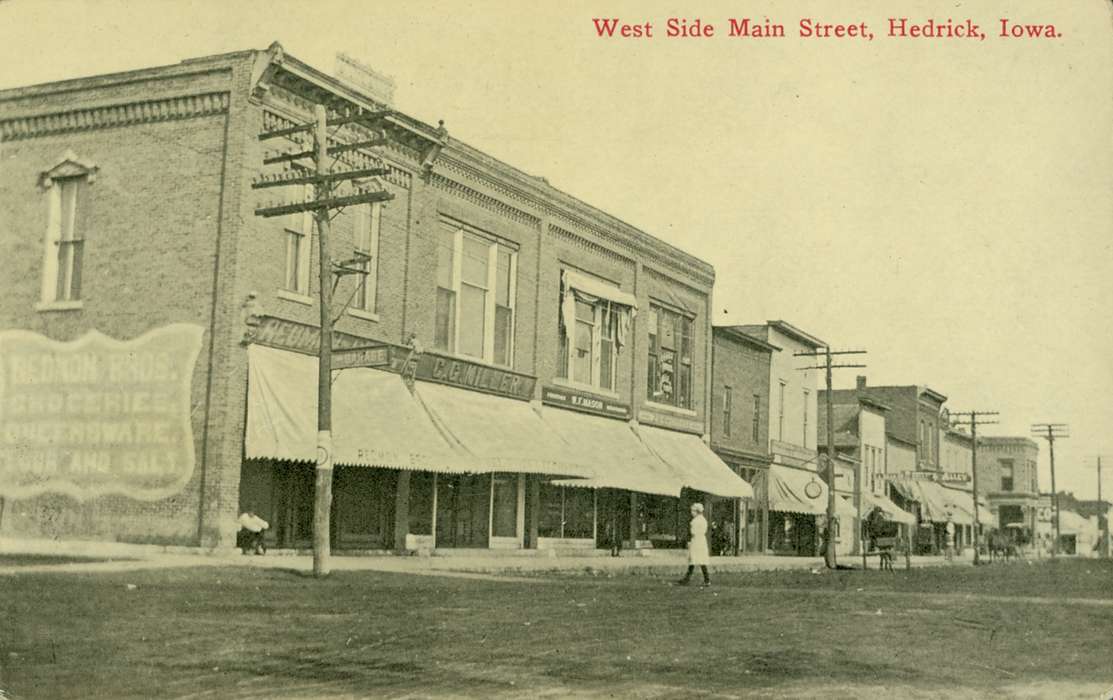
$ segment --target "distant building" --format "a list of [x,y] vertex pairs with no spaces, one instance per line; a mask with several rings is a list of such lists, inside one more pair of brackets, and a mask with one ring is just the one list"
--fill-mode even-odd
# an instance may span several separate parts
[[[843,531],[849,533],[861,533],[862,521],[870,512],[878,497],[886,501],[886,475],[887,453],[886,418],[890,407],[869,397],[850,392],[834,391],[832,395],[836,465],[836,490],[853,508],[856,514],[850,521],[853,525],[844,524]],[[820,390],[818,405],[819,417],[818,434],[820,453],[827,453],[827,425],[826,390]],[[841,550],[858,554],[861,535],[842,537]],[[860,480],[861,492],[856,487]]]
[[[740,524],[737,540],[740,552],[764,551],[768,524],[766,476],[772,457],[769,450],[770,384],[772,357],[782,351],[779,347],[747,334],[734,326],[717,326],[713,328],[712,363],[711,447],[724,461],[755,486],[755,497],[742,502],[735,522]],[[732,502],[719,507],[734,507]]]
[[[769,378],[769,451],[772,461],[767,472],[768,484],[762,486],[768,495],[769,521],[768,547],[772,550],[811,556],[819,551],[823,525],[826,519],[827,485],[818,470],[817,429],[818,424],[817,405],[819,369],[805,369],[817,364],[816,357],[798,357],[796,353],[811,353],[825,346],[825,342],[781,319],[762,324],[735,326],[740,331],[782,349],[773,354]],[[839,500],[840,512],[853,514],[852,507]]]
[[1036,531],[1036,521],[1039,504],[1038,462],[1039,444],[1027,437],[978,436],[978,494],[985,496],[998,521],[999,527],[1018,529],[1030,536]]

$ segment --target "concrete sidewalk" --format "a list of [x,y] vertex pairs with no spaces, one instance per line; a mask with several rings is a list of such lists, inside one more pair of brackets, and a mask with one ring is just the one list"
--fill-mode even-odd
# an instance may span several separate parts
[[[572,554],[556,556],[535,552],[494,553],[484,550],[443,552],[428,556],[396,556],[387,554],[368,556],[333,555],[329,561],[334,571],[374,571],[421,574],[456,573],[485,575],[560,573],[579,573],[587,575],[613,575],[617,574],[671,576],[679,575],[686,568],[686,552],[682,550],[645,550],[616,557]],[[260,556],[243,555],[235,548],[207,549],[114,543],[0,538],[0,554],[89,557],[102,561],[0,566],[0,575],[53,572],[64,573],[85,573],[207,566],[244,566],[304,571],[312,571],[312,555],[280,553]],[[711,569],[718,573],[824,569],[823,558],[779,556],[756,554],[736,557],[712,557]],[[948,561],[941,557],[913,556],[912,567],[941,566],[971,566],[970,557]],[[861,558],[847,555],[840,558],[840,564],[861,568]],[[893,563],[896,570],[903,570],[906,565],[902,556]],[[871,559],[870,570],[877,569],[877,559]]]

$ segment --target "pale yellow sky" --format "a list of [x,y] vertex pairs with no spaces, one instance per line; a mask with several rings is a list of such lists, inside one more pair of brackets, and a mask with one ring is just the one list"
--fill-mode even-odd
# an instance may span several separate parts
[[[99,2],[6,0],[0,4],[0,88],[176,62],[184,58],[268,45],[277,38],[296,57],[330,71],[336,50],[350,53],[397,79],[397,107],[428,121],[444,118],[451,134],[711,262],[717,269],[716,322],[753,322],[780,317],[840,347],[866,348],[870,383],[924,383],[949,396],[951,410],[996,409],[1003,422],[986,433],[1026,435],[1031,421],[1070,422],[1073,436],[1056,449],[1059,487],[1093,496],[1097,488],[1090,454],[1107,454],[1106,496],[1113,496],[1113,82],[1113,5],[1107,0],[1059,2],[705,2],[681,3],[355,2]],[[884,37],[888,18],[974,20],[989,34],[985,41]],[[800,19],[870,25],[874,41],[800,38],[796,30]],[[653,39],[599,39],[591,22],[597,16],[656,25]],[[784,23],[783,40],[726,37],[730,17]],[[718,36],[706,40],[664,37],[668,17],[700,18],[717,26]],[[1055,24],[1061,39],[998,38],[1001,17],[1022,24]],[[1041,443],[1042,487],[1049,489],[1046,443]],[[837,378],[838,387],[854,383],[851,369]]]

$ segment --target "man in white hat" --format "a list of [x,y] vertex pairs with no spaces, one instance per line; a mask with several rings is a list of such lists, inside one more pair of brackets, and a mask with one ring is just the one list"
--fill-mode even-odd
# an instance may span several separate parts
[[707,537],[707,522],[703,514],[704,508],[702,504],[697,502],[691,505],[690,539],[688,545],[688,567],[685,577],[676,583],[680,585],[689,585],[695,566],[699,564],[703,577],[703,586],[707,587],[711,585],[708,568],[710,558]]

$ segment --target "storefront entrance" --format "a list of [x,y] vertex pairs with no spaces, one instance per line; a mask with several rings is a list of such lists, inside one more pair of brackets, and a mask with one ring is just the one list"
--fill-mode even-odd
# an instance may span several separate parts
[[488,546],[490,490],[490,474],[477,475],[437,475],[436,547],[441,548],[484,548]]

